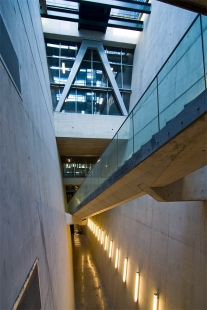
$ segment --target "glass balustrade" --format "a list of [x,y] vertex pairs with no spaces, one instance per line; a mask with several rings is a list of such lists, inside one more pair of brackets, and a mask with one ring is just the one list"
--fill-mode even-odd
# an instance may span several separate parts
[[186,33],[149,86],[127,118],[120,128],[107,148],[95,165],[72,199],[69,204],[69,213],[82,202],[95,190],[101,185],[120,167],[135,153],[166,125],[166,123],[172,119],[182,111],[187,104],[188,104],[206,89],[207,81],[207,16],[198,16],[192,25]]

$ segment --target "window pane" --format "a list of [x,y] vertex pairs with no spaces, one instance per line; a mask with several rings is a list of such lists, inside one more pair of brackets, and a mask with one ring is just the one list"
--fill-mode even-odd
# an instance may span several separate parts
[[91,61],[91,56],[92,50],[88,49],[87,50],[84,56],[83,60]]
[[73,113],[75,113],[76,99],[76,92],[77,91],[74,90],[70,91],[65,100],[62,108],[62,112]]
[[59,57],[59,53],[60,47],[59,41],[51,40],[50,41],[46,41],[46,52],[47,56],[52,56],[52,57],[54,56]]
[[107,51],[106,52],[109,62],[109,63],[116,64],[121,64],[121,50],[120,48],[116,48],[112,47],[114,48],[107,47]]
[[101,62],[101,60],[97,51],[95,50],[93,50],[93,61],[100,62]]
[[77,113],[86,114],[92,114],[92,93],[89,91],[85,91],[77,90]]
[[92,80],[93,76],[91,68],[91,63],[89,62],[84,61],[82,62],[77,75],[75,81],[74,85],[80,85],[87,86],[85,85],[92,86]]
[[95,63],[94,61],[93,66],[93,86],[102,87],[107,87],[107,77],[105,72],[101,63]]
[[96,91],[94,92],[93,93],[93,113],[96,114],[107,114],[107,92],[104,92]]
[[133,63],[133,50],[127,49],[122,49],[122,63],[125,64],[132,65]]
[[62,94],[63,88],[55,87],[51,87],[52,102],[53,106],[53,110],[55,110],[59,101],[60,95]]
[[131,83],[132,71],[132,67],[130,66],[122,66],[123,72],[123,88],[130,89],[131,89]]
[[76,43],[68,42],[61,41],[60,51],[61,57],[62,58],[73,60],[75,60],[76,55],[77,51]]
[[122,115],[119,107],[118,104],[117,100],[115,98],[114,94],[111,92],[109,92],[108,95],[108,101],[109,113],[107,114],[112,115]]
[[67,60],[61,59],[60,60],[60,83],[62,84],[66,84],[68,77],[71,71],[71,69],[73,65],[74,61]]
[[56,84],[60,83],[59,78],[59,60],[60,59],[56,58],[49,57],[47,58],[48,64],[49,73],[50,83],[54,83]]
[[128,113],[129,111],[129,106],[130,98],[130,94],[128,93],[122,93],[123,100],[126,108],[127,110]]
[[122,88],[122,81],[121,70],[121,66],[113,65],[111,65],[111,68],[114,75],[116,81],[119,88]]

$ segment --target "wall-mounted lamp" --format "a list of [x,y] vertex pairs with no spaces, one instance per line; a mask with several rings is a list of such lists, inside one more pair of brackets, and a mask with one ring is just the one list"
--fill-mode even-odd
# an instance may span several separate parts
[[157,310],[158,308],[158,294],[154,294],[153,308],[153,310]]
[[134,300],[136,303],[138,301],[139,287],[139,272],[136,272],[135,285]]
[[104,231],[102,229],[101,238],[101,244],[103,244],[104,236]]
[[115,263],[115,268],[118,268],[119,252],[119,248],[116,249]]
[[113,244],[113,240],[111,240],[110,243],[109,254],[109,258],[113,257],[112,256]]
[[108,240],[108,236],[106,234],[105,239],[104,249],[106,252]]
[[128,258],[125,258],[124,261],[123,277],[123,282],[126,282],[127,270],[127,268]]
[[101,235],[101,231],[99,227],[98,234],[98,241],[99,241],[101,236],[99,235]]

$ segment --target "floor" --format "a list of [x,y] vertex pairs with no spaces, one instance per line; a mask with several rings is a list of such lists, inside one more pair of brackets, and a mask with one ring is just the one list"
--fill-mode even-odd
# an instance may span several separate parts
[[112,310],[113,308],[107,291],[102,280],[101,279],[100,274],[92,255],[88,242],[83,234],[76,235],[72,235],[73,245],[73,258],[74,278],[75,302],[76,310],[93,309],[95,310],[104,309]]

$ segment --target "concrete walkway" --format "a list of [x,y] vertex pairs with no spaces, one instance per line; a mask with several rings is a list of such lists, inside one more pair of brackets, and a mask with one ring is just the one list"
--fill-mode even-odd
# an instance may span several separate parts
[[100,274],[97,268],[87,241],[84,235],[80,234],[81,235],[72,235],[73,251],[73,258],[74,280],[75,298],[75,302],[76,310],[92,309],[97,310],[113,309],[108,293],[104,284],[100,277]]

